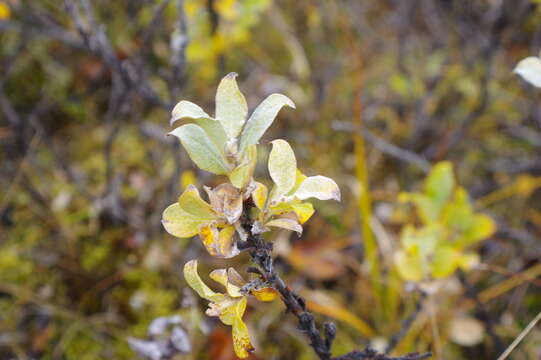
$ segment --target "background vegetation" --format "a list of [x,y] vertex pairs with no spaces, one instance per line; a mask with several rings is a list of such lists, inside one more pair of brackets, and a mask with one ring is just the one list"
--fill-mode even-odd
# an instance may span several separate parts
[[[218,79],[234,70],[251,109],[272,91],[288,95],[298,109],[282,111],[262,142],[281,137],[291,142],[302,170],[308,174],[324,173],[336,180],[342,191],[342,203],[319,203],[301,238],[280,232],[274,240],[280,270],[317,315],[336,319],[340,332],[333,349],[339,354],[364,343],[383,349],[408,316],[416,314],[411,326],[396,347],[395,352],[434,350],[438,359],[495,359],[541,309],[541,191],[541,110],[538,91],[511,72],[518,61],[541,50],[541,8],[539,1],[517,0],[396,1],[221,0],[105,1],[1,0],[0,5],[0,159],[0,359],[135,359],[126,341],[127,336],[145,337],[148,325],[156,316],[182,315],[188,328],[193,351],[182,359],[235,359],[227,327],[204,316],[204,304],[188,290],[181,274],[183,263],[197,257],[201,268],[225,267],[248,261],[245,255],[231,261],[211,259],[198,241],[175,239],[164,231],[160,223],[162,211],[190,184],[218,185],[210,174],[197,170],[175,140],[166,136],[171,107],[183,98],[211,110]],[[457,182],[469,192],[476,211],[492,216],[497,226],[495,234],[472,248],[482,257],[476,269],[449,277],[428,302],[418,289],[398,277],[393,263],[402,227],[421,223],[413,207],[398,201],[400,192],[418,192],[432,164],[444,159],[453,163]],[[269,304],[249,303],[246,318],[257,351],[252,359],[313,359],[310,349],[279,301]],[[541,355],[541,329],[535,327],[512,355],[517,359],[538,359]],[[259,155],[265,159],[271,146],[261,146]],[[256,171],[265,175],[264,165]]]

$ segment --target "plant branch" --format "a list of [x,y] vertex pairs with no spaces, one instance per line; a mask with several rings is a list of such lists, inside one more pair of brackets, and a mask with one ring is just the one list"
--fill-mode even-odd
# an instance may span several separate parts
[[258,266],[258,271],[252,268],[252,272],[256,272],[278,292],[288,312],[292,313],[297,318],[299,329],[306,334],[314,351],[320,360],[418,360],[430,358],[432,353],[417,354],[419,353],[409,354],[401,357],[393,358],[369,348],[359,351],[353,351],[339,357],[332,358],[331,353],[332,344],[336,335],[336,326],[331,322],[324,322],[324,335],[322,335],[317,325],[313,314],[307,311],[305,299],[289,288],[276,271],[274,267],[272,255],[272,243],[266,242],[260,234],[254,236],[251,232],[251,222],[247,215],[250,211],[246,211],[242,219],[243,226],[249,235],[246,243],[243,248],[248,249],[253,263]]

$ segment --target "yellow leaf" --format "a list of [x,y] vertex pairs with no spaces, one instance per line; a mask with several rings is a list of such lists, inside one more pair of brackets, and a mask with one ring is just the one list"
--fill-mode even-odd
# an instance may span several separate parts
[[396,267],[400,276],[404,279],[408,281],[412,281],[417,282],[422,280],[424,276],[424,263],[422,257],[418,251],[411,252],[400,251],[395,254],[394,259]]
[[209,223],[201,226],[199,230],[199,234],[200,238],[210,255],[217,257],[230,258],[236,256],[239,252],[234,241],[234,236],[235,230],[233,226],[229,225],[225,226],[222,230],[218,230],[214,224]]
[[195,185],[197,180],[195,175],[193,171],[191,170],[187,170],[183,172],[181,176],[181,185],[183,189],[187,189],[190,185]]
[[[216,118],[222,125],[229,138],[235,138],[240,132],[246,119],[248,109],[246,101],[237,84],[236,80],[237,74],[235,73],[228,73],[221,81],[218,87],[216,95]],[[218,42],[220,37],[216,37]]]
[[210,278],[224,286],[229,296],[234,297],[241,297],[242,295],[240,292],[240,287],[233,284],[229,281],[228,275],[228,271],[225,269],[216,269],[209,274]]
[[290,205],[297,216],[300,224],[303,224],[310,219],[310,218],[314,213],[315,211],[312,204],[308,202],[302,202],[304,203],[294,204]]
[[256,163],[257,157],[257,149],[256,145],[252,145],[247,148],[242,161],[229,175],[229,178],[232,184],[237,188],[241,189],[247,186],[252,178]]
[[350,311],[344,306],[334,299],[322,292],[318,291],[310,291],[306,297],[308,299],[307,304],[307,308],[311,311],[316,312],[320,314],[325,315],[344,322],[355,328],[358,332],[366,337],[372,337],[376,334],[369,324]]
[[237,221],[242,213],[242,197],[238,189],[229,183],[224,183],[213,189],[205,187],[206,190],[213,209],[223,217],[231,224]]
[[191,237],[197,234],[200,226],[209,220],[196,218],[182,209],[178,203],[174,203],[165,209],[162,215],[162,223],[167,232],[176,237],[183,238]]
[[301,235],[303,230],[301,225],[296,221],[291,219],[283,218],[279,218],[270,221],[265,224],[265,226],[279,227],[280,228],[297,232],[299,236]]
[[278,293],[275,289],[268,287],[264,288],[258,289],[253,289],[251,290],[251,294],[256,297],[257,300],[264,302],[269,302],[274,300],[278,297]]
[[262,183],[256,182],[256,187],[252,194],[252,198],[254,202],[254,203],[259,210],[263,210],[267,199],[268,194],[268,190],[266,186]]
[[449,246],[441,246],[436,249],[432,259],[431,268],[431,275],[435,278],[442,278],[447,277],[453,274],[457,268],[461,257],[461,253],[457,250]]
[[5,3],[1,1],[0,2],[0,20],[2,20],[9,19],[11,16],[11,11],[8,5]]
[[225,299],[224,295],[216,293],[209,288],[207,286],[201,279],[198,274],[197,269],[198,264],[197,260],[191,260],[185,264],[184,269],[184,276],[188,284],[193,290],[197,292],[199,296],[207,300],[212,301],[221,301]]
[[296,181],[297,165],[295,155],[290,145],[284,140],[278,139],[271,142],[273,146],[269,156],[268,165],[269,172],[272,179],[276,185],[280,193],[283,194],[288,193],[294,186]]
[[218,218],[212,207],[201,198],[198,191],[196,187],[190,184],[180,197],[178,202],[183,210],[198,219],[212,221]]
[[235,320],[233,324],[232,331],[234,350],[236,354],[239,358],[244,358],[248,357],[250,353],[254,352],[254,348],[251,343],[247,327],[240,317]]
[[303,200],[314,197],[320,200],[328,200],[333,199],[339,202],[341,197],[340,191],[338,186],[334,180],[324,176],[318,175],[308,177],[301,183],[295,194],[296,198]]

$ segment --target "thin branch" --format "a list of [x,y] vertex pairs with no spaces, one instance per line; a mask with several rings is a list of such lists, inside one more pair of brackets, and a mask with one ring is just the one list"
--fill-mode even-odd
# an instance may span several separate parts
[[336,335],[336,326],[330,322],[324,323],[324,335],[322,335],[317,325],[313,314],[307,311],[305,299],[289,288],[276,271],[274,267],[272,255],[272,243],[266,242],[260,234],[254,236],[251,232],[252,223],[249,218],[249,207],[247,207],[242,218],[242,225],[246,232],[250,234],[243,248],[248,249],[253,263],[257,265],[256,269],[252,268],[251,271],[260,274],[264,280],[280,293],[283,302],[286,307],[286,311],[291,313],[297,318],[299,329],[306,334],[310,342],[310,345],[320,360],[416,360],[427,359],[432,356],[430,353],[418,354],[410,354],[400,357],[395,358],[379,353],[372,349],[368,348],[361,351],[354,351],[336,358],[332,358],[331,351],[333,341]]

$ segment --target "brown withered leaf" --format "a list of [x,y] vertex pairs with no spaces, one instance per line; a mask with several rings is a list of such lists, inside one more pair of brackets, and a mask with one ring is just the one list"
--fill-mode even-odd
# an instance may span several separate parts
[[231,224],[232,224],[238,220],[242,212],[242,197],[238,189],[236,189],[231,183],[224,183],[213,189],[205,186],[205,190],[209,196],[209,200],[213,209]]

